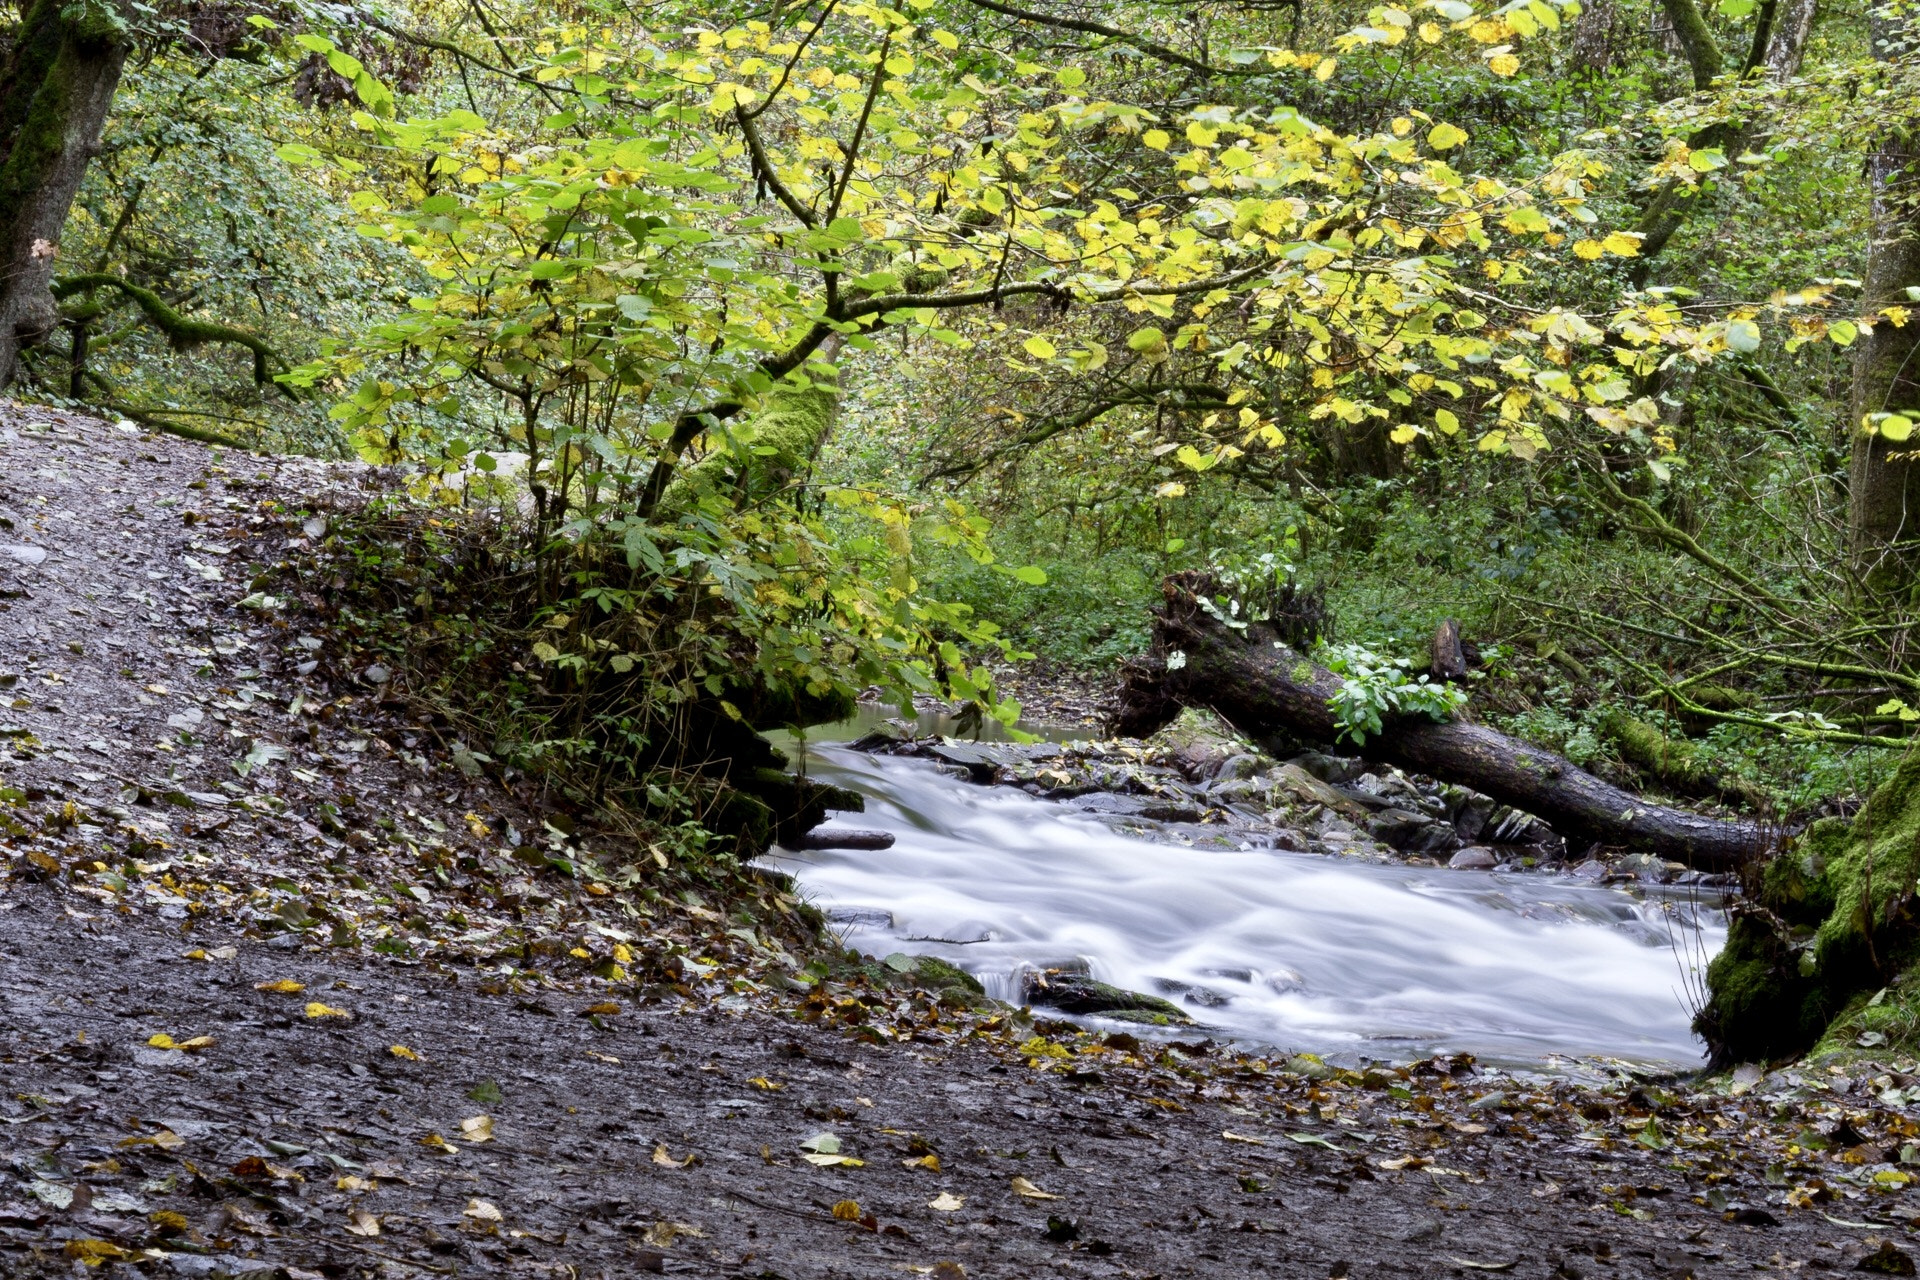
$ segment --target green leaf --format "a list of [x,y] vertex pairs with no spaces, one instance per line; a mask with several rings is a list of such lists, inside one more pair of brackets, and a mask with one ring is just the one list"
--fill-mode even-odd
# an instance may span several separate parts
[[1889,414],[1878,420],[1877,432],[1882,438],[1896,443],[1907,441],[1912,435],[1915,423],[1910,418],[1899,414]]
[[1451,124],[1444,122],[1435,126],[1428,134],[1428,144],[1433,150],[1442,151],[1455,147],[1467,141],[1469,135],[1464,131]]
[[1843,347],[1850,346],[1858,335],[1858,328],[1852,321],[1840,320],[1828,324],[1827,335],[1832,344]]
[[1085,72],[1077,68],[1067,67],[1056,72],[1056,78],[1062,86],[1070,89],[1079,87],[1085,83],[1087,78]]
[[1045,585],[1048,580],[1046,573],[1039,567],[1035,565],[1027,565],[1011,569],[1010,574],[1023,583],[1036,586]]
[[1726,341],[1729,349],[1739,353],[1750,353],[1759,349],[1761,343],[1759,327],[1753,320],[1731,320],[1727,326]]
[[1024,341],[1023,346],[1027,353],[1037,359],[1050,360],[1057,354],[1057,348],[1045,337],[1036,335],[1028,338]]

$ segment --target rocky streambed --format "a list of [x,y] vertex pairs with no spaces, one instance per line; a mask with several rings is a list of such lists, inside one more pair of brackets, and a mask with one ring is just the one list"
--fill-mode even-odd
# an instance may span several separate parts
[[983,786],[1008,786],[1100,820],[1126,835],[1189,847],[1229,850],[1275,849],[1384,863],[1480,870],[1551,872],[1602,883],[1632,882],[1717,888],[1731,885],[1733,877],[1695,871],[1680,863],[1598,845],[1572,845],[1544,821],[1483,794],[1387,766],[1312,750],[1282,761],[1263,754],[1212,717],[1191,711],[1154,738],[1021,743],[978,741],[918,733],[904,722],[887,722],[850,744],[865,753],[926,759],[951,776]]

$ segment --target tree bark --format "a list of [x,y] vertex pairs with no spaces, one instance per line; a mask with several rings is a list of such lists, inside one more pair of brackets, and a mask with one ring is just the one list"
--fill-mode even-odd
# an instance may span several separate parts
[[1611,67],[1614,57],[1614,36],[1619,17],[1617,0],[1593,0],[1582,5],[1580,15],[1575,19],[1569,43],[1570,60],[1575,67],[1594,75],[1604,74]]
[[[1397,718],[1355,751],[1367,759],[1392,764],[1469,787],[1545,820],[1564,836],[1655,853],[1706,870],[1731,870],[1770,851],[1772,833],[1759,823],[1719,820],[1649,803],[1584,772],[1561,757],[1463,720],[1443,723],[1419,716]],[[1167,722],[1182,704],[1209,707],[1254,740],[1281,738],[1331,744],[1339,733],[1328,700],[1341,686],[1341,679],[1281,642],[1265,623],[1251,623],[1241,632],[1201,603],[1219,589],[1205,574],[1181,574],[1164,582],[1165,606],[1156,614],[1154,654],[1130,665],[1117,729],[1141,737]]]
[[1777,83],[1785,82],[1798,74],[1817,8],[1817,0],[1779,0],[1770,28],[1761,62],[1769,79]]
[[14,380],[21,350],[43,340],[59,319],[50,290],[62,230],[89,163],[97,148],[130,45],[126,24],[100,0],[36,0],[22,21],[19,38],[0,77],[0,388]]
[[[1910,318],[1903,327],[1883,322],[1861,337],[1856,351],[1851,406],[1850,528],[1855,569],[1872,588],[1907,590],[1920,576],[1920,465],[1911,460],[1918,445],[1912,439],[1896,442],[1863,430],[1866,415],[1884,412],[1920,415],[1920,323]],[[1912,305],[1906,290],[1920,285],[1920,114],[1890,122],[1869,159],[1871,233],[1862,300],[1869,311],[1890,305]],[[1886,63],[1910,56],[1919,25],[1876,7],[1870,19],[1870,39],[1875,59]]]

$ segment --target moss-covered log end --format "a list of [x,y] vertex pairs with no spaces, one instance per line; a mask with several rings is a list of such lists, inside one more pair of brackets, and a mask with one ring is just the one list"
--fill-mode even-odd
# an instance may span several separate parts
[[1864,1022],[1899,1021],[1896,1011],[1863,1018],[1862,1012],[1877,993],[1906,989],[1903,976],[1920,958],[1920,928],[1916,928],[1916,883],[1920,878],[1920,759],[1903,763],[1851,821],[1831,819],[1816,823],[1764,867],[1751,900],[1737,908],[1725,948],[1708,969],[1709,1002],[1695,1022],[1719,1064],[1799,1056],[1840,1036],[1851,1041],[1873,1029]]

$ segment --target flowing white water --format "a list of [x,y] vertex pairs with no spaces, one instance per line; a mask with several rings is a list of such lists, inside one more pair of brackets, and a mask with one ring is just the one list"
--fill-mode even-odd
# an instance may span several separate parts
[[891,850],[779,853],[768,862],[794,875],[805,895],[847,920],[847,944],[881,956],[897,951],[941,956],[979,976],[992,994],[1017,1001],[1020,970],[1082,960],[1102,980],[1147,993],[1199,988],[1225,1003],[1186,1006],[1209,1029],[1295,1051],[1399,1059],[1437,1050],[1467,1051],[1510,1066],[1544,1065],[1550,1058],[1592,1055],[1691,1066],[1700,1061],[1701,1047],[1689,1030],[1688,990],[1725,937],[1717,917],[1680,899],[1649,898],[1545,876],[1380,866],[1281,851],[1197,851],[1133,839],[1008,787],[983,788],[950,778],[925,762],[816,746],[807,749],[810,774],[864,792],[868,810],[847,822],[896,833]]

